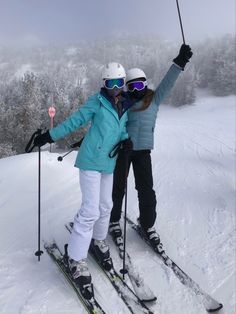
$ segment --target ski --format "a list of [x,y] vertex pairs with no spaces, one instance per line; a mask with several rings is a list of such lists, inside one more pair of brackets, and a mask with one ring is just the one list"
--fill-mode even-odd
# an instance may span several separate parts
[[[143,301],[139,299],[139,298],[127,284],[120,276],[113,266],[110,270],[106,270],[100,262],[96,255],[90,247],[89,253],[104,273],[109,280],[116,291],[132,314],[153,314],[153,312],[145,305]],[[65,224],[66,229],[71,233],[72,231],[73,225],[72,221],[71,223]]]
[[165,253],[165,251],[160,252],[159,253],[158,248],[154,248],[145,236],[142,230],[138,224],[134,223],[131,219],[127,217],[127,221],[129,224],[139,235],[157,255],[165,264],[167,266],[172,270],[181,283],[191,289],[196,295],[201,304],[205,307],[206,311],[210,313],[216,312],[223,308],[223,304],[221,304],[200,288],[200,286],[188,275]]
[[[150,288],[146,285],[145,284],[143,279],[136,269],[132,262],[130,255],[126,252],[125,259],[125,267],[131,283],[134,290],[137,296],[144,302],[153,302],[157,300],[156,296],[153,293]],[[124,252],[123,237],[121,236],[115,239],[111,236],[112,239],[118,251],[120,259],[123,260]]]
[[86,299],[84,298],[76,284],[71,277],[63,260],[63,255],[61,251],[57,245],[56,242],[53,242],[50,244],[45,243],[44,246],[47,252],[53,261],[58,267],[67,280],[70,285],[74,290],[78,298],[87,312],[91,314],[105,314],[104,310],[102,308],[94,297],[90,299]]

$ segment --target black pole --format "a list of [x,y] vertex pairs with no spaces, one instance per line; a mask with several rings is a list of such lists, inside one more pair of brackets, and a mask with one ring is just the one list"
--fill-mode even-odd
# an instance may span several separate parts
[[[43,252],[40,248],[41,229],[41,147],[38,147],[38,249],[35,253],[36,256],[38,256],[38,261],[40,261],[40,257],[43,253]],[[41,135],[41,131],[40,129],[40,133]]]
[[75,149],[73,148],[80,147],[82,143],[84,138],[81,139],[81,140],[71,145],[69,145],[71,148],[71,150],[67,152],[67,153],[62,156],[60,156],[56,159],[61,162],[63,159],[65,157],[69,154]]
[[127,154],[126,158],[125,173],[125,201],[124,218],[124,246],[123,263],[123,270],[122,268],[120,272],[121,272],[123,276],[123,281],[125,278],[125,273],[126,275],[128,271],[127,271],[125,263],[126,257],[126,236],[127,214],[127,199],[128,177],[128,160],[129,156]]
[[183,42],[185,45],[185,40],[183,28],[181,16],[179,6],[178,0],[176,0],[177,7],[179,19],[181,29]]
[[[38,147],[38,251],[35,252],[35,255],[38,256],[38,261],[40,261],[40,255],[43,254],[43,251],[41,251],[40,246],[40,235],[41,225],[40,221],[41,213],[41,173],[41,149],[42,148]],[[40,135],[41,135],[42,131],[43,130],[39,129],[35,132],[34,132],[25,148],[25,152],[28,153],[32,152],[32,151],[36,146],[34,145],[34,141],[37,136]]]
[[62,156],[60,156],[56,159],[59,161],[62,161],[64,157],[65,157],[69,154],[74,150],[74,148],[72,149]]

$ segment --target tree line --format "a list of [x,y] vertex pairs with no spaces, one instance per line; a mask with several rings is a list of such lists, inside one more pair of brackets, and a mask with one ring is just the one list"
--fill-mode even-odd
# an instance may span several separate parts
[[[127,69],[134,67],[141,67],[147,75],[150,87],[155,88],[159,83],[171,64],[173,59],[178,53],[179,47],[178,43],[168,42],[155,37],[147,37],[143,38],[131,36],[123,36],[110,39],[84,43],[71,47],[36,47],[24,49],[4,47],[0,47],[0,158],[24,152],[24,148],[32,133],[39,128],[50,128],[48,113],[48,107],[53,104],[56,109],[55,124],[59,123],[82,105],[89,95],[99,90],[101,86],[101,69],[104,64],[111,61],[120,62]],[[218,39],[208,39],[203,42],[191,44],[194,56],[178,80],[170,95],[164,102],[174,106],[190,105],[194,103],[196,98],[196,89],[201,88],[208,89],[214,96],[225,96],[236,93],[236,58],[235,54],[236,42],[235,37],[230,34]],[[86,126],[68,138],[71,143],[78,140],[86,131]],[[58,146],[66,146],[63,140]]]

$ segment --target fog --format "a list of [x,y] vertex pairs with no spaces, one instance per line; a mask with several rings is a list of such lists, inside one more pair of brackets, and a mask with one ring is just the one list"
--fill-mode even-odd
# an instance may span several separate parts
[[[128,0],[124,1],[106,0],[31,0],[0,0],[0,44],[8,45],[24,43],[41,44],[66,44],[77,43],[83,40],[92,40],[124,34],[139,35],[157,35],[163,39],[177,41],[181,41],[182,39],[175,0],[154,0],[142,1]],[[227,33],[235,33],[235,0],[179,0],[179,4],[181,12],[186,42],[190,42],[210,37],[217,37]]]

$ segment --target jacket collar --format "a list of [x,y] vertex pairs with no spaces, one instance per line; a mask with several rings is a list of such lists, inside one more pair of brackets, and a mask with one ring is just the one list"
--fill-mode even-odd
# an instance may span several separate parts
[[[122,92],[120,96],[120,101],[122,108],[122,115],[130,108],[135,104],[135,101],[133,101],[127,92]],[[105,88],[104,87],[100,89],[100,94],[108,100],[112,105],[115,110],[116,110],[116,107],[114,98],[109,95],[108,94]]]

